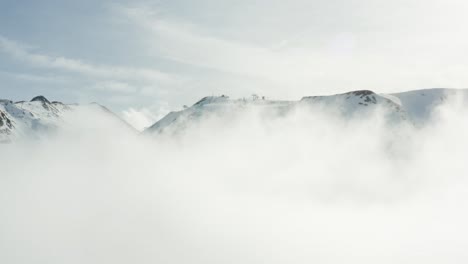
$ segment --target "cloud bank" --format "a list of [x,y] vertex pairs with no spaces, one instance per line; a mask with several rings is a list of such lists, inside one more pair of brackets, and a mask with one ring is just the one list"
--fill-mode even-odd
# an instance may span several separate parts
[[140,136],[120,128],[121,124],[98,113],[80,112],[72,113],[70,125],[48,140],[20,142],[0,147],[1,174],[0,181],[0,258],[2,263],[244,263],[464,263],[468,258],[465,248],[468,236],[466,207],[468,132],[467,109],[454,101],[436,110],[426,127],[415,129],[404,126],[389,128],[377,114],[347,122],[329,113],[298,110],[283,116],[266,116],[250,111],[240,112],[228,120],[215,115],[206,118],[185,133],[176,136],[156,137]]

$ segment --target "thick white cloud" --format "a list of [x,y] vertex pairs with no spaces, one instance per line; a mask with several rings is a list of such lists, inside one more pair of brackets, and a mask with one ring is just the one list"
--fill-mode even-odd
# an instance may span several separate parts
[[124,120],[134,127],[139,131],[142,131],[150,126],[160,119],[170,111],[167,105],[163,105],[158,108],[154,107],[136,109],[134,108],[130,108],[126,110],[122,111],[121,115]]
[[123,124],[109,119],[102,113],[79,112],[71,113],[70,126],[48,140],[39,142],[21,142],[0,147],[1,174],[0,181],[0,262],[14,264],[35,262],[56,263],[238,263],[466,263],[468,185],[466,159],[468,147],[466,109],[453,102],[450,107],[438,109],[431,123],[422,129],[388,129],[376,115],[346,123],[322,112],[295,111],[286,116],[268,118],[255,112],[240,112],[230,120],[210,116],[180,137],[152,138],[141,137],[122,128]]

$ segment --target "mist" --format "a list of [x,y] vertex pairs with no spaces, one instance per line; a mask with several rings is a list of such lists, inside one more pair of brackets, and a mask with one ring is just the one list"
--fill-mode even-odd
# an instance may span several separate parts
[[379,112],[347,119],[340,118],[336,113],[314,109],[299,108],[282,115],[270,115],[250,109],[226,116],[212,115],[201,120],[182,133],[174,135],[144,135],[122,128],[123,124],[91,109],[86,109],[68,113],[69,124],[50,137],[40,140],[26,140],[0,146],[0,259],[3,263],[244,263],[466,263],[468,259],[466,248],[468,237],[467,221],[468,155],[468,110],[458,101],[454,100],[438,107],[423,128],[407,124],[389,125]]

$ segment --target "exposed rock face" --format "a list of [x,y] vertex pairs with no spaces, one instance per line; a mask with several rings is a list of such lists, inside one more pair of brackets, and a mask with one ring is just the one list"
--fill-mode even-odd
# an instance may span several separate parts
[[7,142],[11,141],[10,140],[10,138],[9,138],[12,133],[12,131],[14,128],[13,122],[12,122],[7,113],[1,110],[0,111],[0,143]]
[[51,103],[48,99],[41,95],[39,96],[37,96],[30,100],[32,101],[29,102],[41,102],[43,107],[48,110],[50,109],[49,106]]
[[37,96],[32,99],[31,98],[31,102],[39,101],[42,102],[51,104],[50,103],[50,101],[43,96],[41,95],[39,96]]

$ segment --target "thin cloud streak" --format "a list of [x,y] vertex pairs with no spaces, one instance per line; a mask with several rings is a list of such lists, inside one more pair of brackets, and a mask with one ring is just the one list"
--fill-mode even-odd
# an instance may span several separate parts
[[118,10],[132,21],[136,26],[145,28],[152,33],[149,39],[159,50],[164,55],[173,60],[196,66],[207,68],[240,75],[251,76],[274,82],[288,84],[310,78],[312,76],[320,76],[323,72],[312,64],[305,65],[303,64],[318,59],[313,53],[303,54],[297,54],[287,53],[277,48],[277,45],[271,45],[272,48],[242,42],[226,40],[213,36],[201,34],[194,24],[166,19],[155,15],[157,12],[148,8],[132,7],[120,7]]
[[[432,2],[424,6],[414,0],[410,2],[408,11],[402,12],[393,5],[387,4],[382,7],[370,2],[366,5],[350,5],[348,10],[343,7],[334,14],[320,14],[320,10],[331,12],[330,6],[318,3],[312,4],[303,3],[304,7],[317,5],[309,23],[288,33],[285,28],[291,27],[290,17],[283,17],[285,26],[276,32],[272,28],[266,29],[272,31],[266,33],[255,23],[274,18],[276,26],[278,22],[277,13],[269,14],[268,4],[261,2],[254,11],[258,18],[246,17],[245,21],[239,23],[244,27],[227,28],[223,34],[219,34],[219,28],[165,10],[163,4],[150,6],[144,5],[114,7],[115,13],[126,18],[137,28],[146,30],[147,52],[155,57],[165,57],[177,62],[211,70],[254,79],[258,82],[258,91],[275,96],[302,96],[306,94],[333,93],[356,89],[369,89],[381,92],[400,91],[418,88],[443,87],[461,87],[468,79],[459,71],[460,64],[450,58],[456,56],[465,56],[460,45],[454,46],[453,50],[446,50],[449,40],[454,43],[464,43],[468,41],[456,34],[457,24],[448,31],[439,30],[460,20],[459,16],[445,20],[443,25],[423,23],[411,16],[412,12],[423,10],[428,13],[421,16],[437,15],[443,19],[447,16],[438,14],[436,3]],[[271,36],[264,39],[277,39],[271,42],[251,40],[247,37],[232,37],[241,29],[249,32],[257,30],[259,35]],[[387,23],[395,15],[399,15],[402,20],[395,23]],[[443,10],[467,7],[458,3]],[[354,11],[363,17],[356,18],[349,15]],[[250,6],[245,3],[239,3],[246,8]],[[265,14],[257,14],[261,10],[265,10]],[[382,14],[385,18],[380,18],[375,14]],[[307,22],[301,12],[303,23]],[[301,6],[296,2],[291,6]],[[206,15],[211,10],[205,10]]]
[[0,50],[15,59],[36,67],[56,69],[92,77],[97,78],[107,78],[125,80],[134,80],[152,82],[169,82],[175,77],[157,70],[144,68],[133,68],[116,66],[102,65],[97,65],[78,60],[60,56],[56,57],[37,53],[30,52],[26,47],[14,41],[0,35]]

